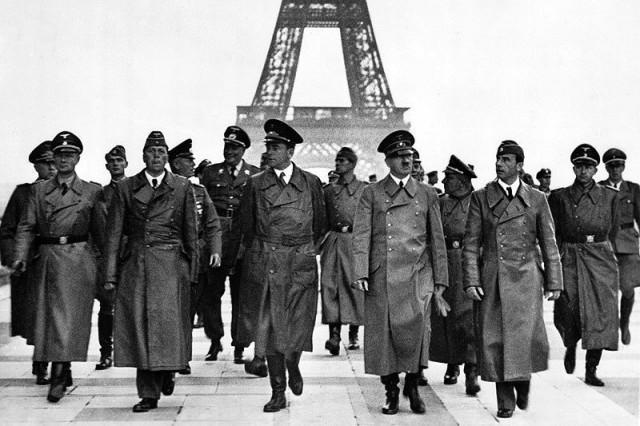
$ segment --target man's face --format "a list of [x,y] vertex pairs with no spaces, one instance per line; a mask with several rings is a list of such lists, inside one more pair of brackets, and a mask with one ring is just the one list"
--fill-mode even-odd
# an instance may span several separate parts
[[226,164],[230,166],[237,166],[241,161],[245,151],[245,148],[235,144],[229,143],[225,143],[223,153],[224,159]]
[[36,170],[39,179],[45,179],[43,180],[49,179],[55,176],[57,171],[56,168],[55,161],[51,160],[52,161],[48,161],[38,162],[34,164],[34,169]]
[[504,182],[511,183],[515,181],[519,175],[520,171],[522,170],[523,164],[517,162],[515,154],[506,154],[497,156],[496,163],[496,173],[498,178]]
[[613,161],[608,163],[605,167],[609,175],[609,180],[614,183],[619,183],[622,179],[622,174],[625,169],[625,163],[620,161]]
[[108,171],[113,179],[117,179],[124,176],[126,167],[129,165],[126,159],[120,156],[109,155],[105,166]]
[[194,176],[195,172],[195,162],[192,158],[184,157],[178,157],[173,160],[172,165],[177,175],[179,175],[188,178]]
[[54,154],[54,158],[55,166],[57,170],[58,174],[65,175],[71,174],[75,169],[75,167],[79,161],[80,155],[76,153],[59,152]]
[[549,188],[550,186],[551,177],[549,176],[542,176],[537,180],[539,180],[541,189],[542,188]]
[[389,168],[392,175],[399,179],[403,179],[411,173],[412,169],[413,158],[413,154],[408,153],[406,154],[398,155],[394,155],[386,158],[385,162]]
[[168,160],[168,151],[166,147],[162,146],[151,146],[144,149],[143,154],[143,160],[146,166],[147,171],[151,173],[155,173],[159,174],[163,171]]
[[428,184],[433,185],[437,184],[438,182],[438,178],[437,174],[433,174],[433,175],[428,176]]
[[417,178],[418,178],[422,169],[420,161],[413,161],[412,164],[412,169],[411,173],[412,177]]
[[344,157],[338,156],[340,157],[336,157],[335,162],[335,172],[339,174],[338,175],[342,176],[348,173],[353,170],[354,170],[355,166],[356,165]]
[[597,167],[590,163],[579,163],[574,165],[573,170],[577,180],[579,184],[585,185],[590,183],[597,171]]
[[279,170],[283,170],[289,166],[292,157],[294,152],[294,148],[288,148],[286,144],[282,143],[268,143],[266,145],[267,163],[269,167]]
[[446,194],[453,195],[457,195],[461,191],[466,189],[461,175],[457,173],[452,173],[446,172],[443,180],[444,190]]

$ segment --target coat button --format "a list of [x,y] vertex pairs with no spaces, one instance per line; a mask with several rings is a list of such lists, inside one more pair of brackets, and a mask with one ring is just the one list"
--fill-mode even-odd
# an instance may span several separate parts
[[276,247],[272,247],[272,251],[275,251],[276,249]]
[[386,226],[390,227],[392,225],[390,223]]
[[392,251],[394,249],[390,248],[389,247],[388,251]]
[[270,272],[269,273],[273,274],[274,272],[274,270],[272,269],[268,271]]

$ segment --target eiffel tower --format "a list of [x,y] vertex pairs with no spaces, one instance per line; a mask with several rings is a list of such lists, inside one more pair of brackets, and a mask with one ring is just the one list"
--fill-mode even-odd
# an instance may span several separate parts
[[[277,118],[289,123],[303,136],[305,142],[297,147],[293,161],[302,168],[333,168],[335,155],[341,146],[350,146],[360,158],[355,172],[362,178],[371,173],[381,175],[385,173],[383,158],[376,150],[378,143],[391,131],[399,129],[409,129],[409,123],[404,120],[404,114],[408,109],[395,106],[381,60],[373,30],[366,0],[338,0],[334,1],[294,0],[283,0],[259,83],[251,106],[237,106],[237,124],[248,132],[257,149],[249,149],[246,155],[247,161],[257,164],[264,149],[258,148],[264,135],[263,122],[270,118]],[[291,106],[290,104],[303,38],[304,31],[306,27],[339,28],[351,103],[351,107],[311,106]],[[327,176],[319,176],[323,181]]]

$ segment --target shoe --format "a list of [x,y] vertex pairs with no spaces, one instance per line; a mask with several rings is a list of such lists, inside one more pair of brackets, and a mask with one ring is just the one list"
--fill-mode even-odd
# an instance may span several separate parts
[[460,373],[459,365],[455,364],[448,364],[447,369],[444,376],[444,384],[447,385],[452,385],[456,384],[458,380],[457,379]]
[[330,354],[334,356],[339,355],[340,351],[340,343],[341,339],[340,335],[341,325],[339,324],[329,324],[329,331],[330,337],[325,343],[325,349],[329,350]]
[[100,361],[95,367],[96,370],[105,370],[112,367],[112,360],[111,356],[109,356],[105,355],[101,356]]
[[184,375],[190,375],[191,373],[191,369],[189,363],[187,363],[186,367],[178,371],[179,374]]
[[53,362],[51,369],[51,375],[50,388],[46,399],[50,402],[55,403],[57,402],[63,397],[66,390],[66,382],[65,363],[59,362]]
[[212,342],[212,343],[208,352],[206,356],[205,357],[205,361],[216,361],[218,358],[218,353],[222,352],[223,348],[220,342],[216,341],[217,342]]
[[246,373],[258,376],[259,377],[267,377],[268,373],[266,362],[264,357],[254,356],[253,360],[244,364],[244,368]]
[[235,347],[234,352],[234,364],[244,364],[243,355],[244,348],[242,347]]
[[142,398],[142,400],[138,403],[134,405],[132,411],[135,412],[147,412],[152,409],[156,409],[157,407],[157,399],[151,398]]
[[162,386],[161,390],[162,394],[167,396],[172,395],[173,392],[175,387],[175,373],[173,372],[167,372],[169,371],[165,372],[165,377]]
[[585,375],[585,383],[590,385],[593,386],[600,387],[604,386],[604,382],[596,376],[596,369],[595,367],[593,368],[587,368]]
[[386,393],[386,400],[385,404],[382,409],[382,413],[388,415],[394,415],[398,413],[399,399],[399,389],[395,386],[395,390],[389,391],[389,389]]
[[284,392],[279,392],[273,391],[271,399],[266,403],[263,409],[264,412],[277,412],[282,409],[286,408],[287,403],[286,398]]
[[513,414],[513,410],[505,409],[498,409],[497,413],[497,417],[502,418],[511,418]]
[[567,347],[565,353],[564,360],[564,364],[565,370],[567,374],[573,374],[575,368],[576,348],[577,347],[573,346],[571,347]]

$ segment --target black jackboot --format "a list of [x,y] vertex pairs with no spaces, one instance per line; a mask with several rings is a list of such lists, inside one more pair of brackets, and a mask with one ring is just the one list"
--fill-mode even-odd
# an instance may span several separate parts
[[113,337],[113,315],[102,315],[98,314],[98,338],[101,349],[100,350],[101,353],[100,362],[95,366],[96,370],[104,370],[110,368],[112,365]]
[[59,401],[63,397],[66,390],[67,385],[67,379],[65,367],[65,363],[59,362],[52,362],[51,371],[50,389],[47,396],[47,400],[54,403]]
[[301,352],[292,352],[289,356],[285,361],[287,370],[289,375],[288,384],[293,394],[298,396],[302,394],[303,390],[303,379],[300,372],[299,367]]
[[604,382],[596,376],[596,370],[601,358],[602,353],[602,349],[595,349],[593,350],[587,350],[586,357],[586,362],[585,383],[594,386],[604,386]]
[[444,381],[443,381],[445,385],[452,385],[457,383],[458,377],[460,373],[460,369],[458,364],[448,364],[447,369],[444,376]]
[[405,383],[403,391],[403,395],[407,396],[410,401],[410,407],[412,411],[416,413],[421,414],[425,412],[425,405],[423,400],[419,394],[418,385],[419,373],[407,373],[405,377]]
[[386,400],[385,404],[382,409],[382,414],[392,415],[397,414],[398,410],[399,402],[399,387],[398,389],[399,378],[397,373],[388,375],[384,376],[381,376],[381,382],[384,384],[386,392]]
[[356,350],[360,348],[358,336],[359,326],[355,325],[350,325],[349,328],[349,342],[348,349],[351,350]]
[[47,374],[48,364],[47,362],[35,361],[32,364],[32,374],[36,375],[36,384],[40,385],[44,385],[51,384]]
[[630,298],[622,297],[620,307],[620,318],[621,340],[624,345],[629,345],[631,337],[629,327],[630,317],[634,303],[634,294]]
[[271,398],[264,407],[264,412],[277,412],[285,408],[287,403],[285,395],[286,385],[286,375],[285,358],[284,354],[277,353],[276,355],[267,355],[267,364],[272,392],[272,396]]
[[255,355],[251,362],[246,362],[244,365],[245,372],[249,374],[255,375],[259,377],[267,377],[268,373],[267,368],[265,357]]
[[576,350],[576,346],[571,346],[566,348],[565,353],[564,360],[564,364],[565,370],[567,374],[573,374],[575,367]]
[[465,363],[464,369],[465,377],[465,391],[467,395],[475,395],[481,390],[480,386],[478,382],[478,376],[476,364],[470,363]]
[[330,354],[334,356],[339,355],[340,350],[340,346],[341,336],[340,338],[341,324],[329,324],[329,329],[330,339],[326,341],[325,345],[325,349],[329,350]]

